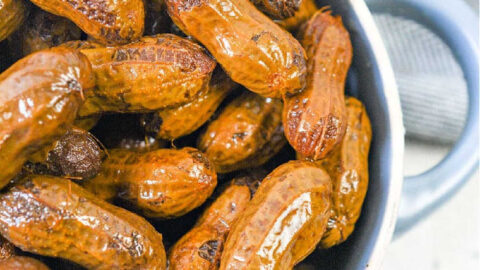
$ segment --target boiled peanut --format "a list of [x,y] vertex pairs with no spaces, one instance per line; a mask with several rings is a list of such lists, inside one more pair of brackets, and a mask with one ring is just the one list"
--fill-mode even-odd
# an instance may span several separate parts
[[261,165],[267,161],[281,149],[286,142],[283,136],[283,132],[281,120],[282,102],[276,99],[266,98],[250,92],[246,92],[225,107],[220,113],[219,117],[210,123],[204,133],[199,137],[198,148],[206,154],[215,166],[217,172],[224,173],[232,171]]
[[250,0],[255,6],[267,15],[273,19],[285,19],[294,16],[295,12],[298,11],[302,1],[306,0]]
[[195,43],[171,34],[163,34],[151,37],[143,37],[140,41],[123,46],[85,49],[80,50],[91,61],[97,83],[96,90],[86,93],[86,101],[79,113],[80,117],[107,112],[147,112],[183,104],[193,100],[196,96],[208,83],[216,64],[214,60],[208,55],[204,49]]
[[320,10],[309,20],[303,30],[301,41],[307,52],[309,58],[308,65],[307,87],[302,93],[285,98],[284,105],[283,119],[285,135],[291,146],[298,152],[308,158],[315,160],[323,158],[341,141],[346,127],[346,119],[344,95],[345,80],[352,56],[352,48],[348,32],[343,26],[341,18],[332,16],[327,12]]
[[67,18],[73,22],[86,33],[102,44],[123,44],[131,42],[141,37],[143,33],[145,14],[143,0],[103,0],[99,1],[83,0],[32,0],[30,1],[42,9],[53,14]]
[[228,187],[223,192],[209,207],[202,215],[193,229],[183,236],[174,246],[170,251],[169,260],[169,266],[171,270],[182,269],[193,269],[197,270],[206,269],[218,269],[220,257],[225,239],[233,223],[239,215],[245,208],[250,199],[250,191],[247,186],[233,184]]
[[303,161],[292,161],[278,167],[265,178],[252,199],[232,227],[224,246],[220,269],[290,269],[314,250],[316,245],[320,240],[326,227],[330,212],[331,180],[327,173],[320,167],[311,162]]
[[86,91],[94,85],[94,81],[90,64],[85,56],[71,49],[61,48],[54,48],[35,53],[20,60],[0,75],[0,188],[19,172],[23,164],[30,155],[60,138],[71,126],[76,116],[78,109],[82,103],[81,96],[82,91]]
[[23,0],[2,0],[0,3],[0,42],[7,38],[11,34],[21,26],[28,13],[28,12]]
[[196,130],[210,118],[223,100],[234,87],[238,86],[222,72],[214,74],[205,92],[200,94],[199,97],[188,103],[175,107],[164,109],[152,114],[144,115],[142,123],[148,133],[154,135],[159,138],[172,140],[189,134]]
[[80,39],[81,35],[81,31],[75,24],[64,18],[48,13],[37,8],[32,10],[30,15],[20,29],[13,34],[9,39],[10,52],[17,52],[18,59],[37,51],[57,46],[67,41]]
[[98,143],[98,141],[93,135],[86,131],[78,128],[72,128],[56,142],[54,144],[51,148],[47,148],[46,160],[42,160],[40,164],[33,164],[32,168],[34,173],[39,174],[43,174],[45,173],[57,176],[61,176],[74,179],[75,180],[86,180],[95,176],[100,170],[105,153]]
[[306,65],[305,60],[305,53],[298,41],[255,8],[248,0],[166,0],[168,11],[173,21],[186,33],[192,36],[203,44],[223,67],[229,76],[236,82],[257,93],[267,97],[279,97],[285,94],[293,94],[302,90],[305,86]]
[[165,251],[162,242],[162,236],[144,219],[132,213],[104,202],[74,183],[65,179],[46,176],[28,176],[23,183],[15,186],[10,190],[0,195],[0,233],[16,246],[25,251],[36,253],[41,255],[64,258],[75,262],[89,269],[166,269]]
[[179,150],[169,149],[161,149],[150,152],[142,153],[119,149],[109,150],[109,156],[104,163],[101,172],[93,179],[85,183],[85,187],[99,197],[107,200],[117,196],[129,202],[146,216],[151,217],[171,218],[183,215],[203,204],[212,193],[217,183],[217,176],[210,161],[199,151],[193,148],[184,148]]
[[298,9],[293,16],[282,20],[275,20],[276,23],[291,32],[294,32],[298,30],[302,24],[309,20],[318,9],[315,0],[302,0]]
[[341,143],[324,159],[319,162],[331,176],[333,188],[332,197],[332,214],[329,220],[326,231],[320,243],[320,247],[327,248],[336,245],[345,241],[354,229],[356,222],[360,215],[363,203],[367,190],[369,178],[368,173],[368,156],[372,134],[370,122],[365,108],[361,102],[351,97],[346,99],[347,121],[347,127],[345,135]]

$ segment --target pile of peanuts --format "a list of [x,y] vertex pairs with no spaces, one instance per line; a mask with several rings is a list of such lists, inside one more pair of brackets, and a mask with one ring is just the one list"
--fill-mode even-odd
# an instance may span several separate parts
[[353,97],[345,97],[345,82],[352,58],[350,37],[340,18],[325,7],[320,8],[311,0],[0,0],[0,269],[206,269],[291,269],[317,249],[326,249],[343,243],[354,231],[368,187],[368,156],[372,134],[369,118],[363,104]]

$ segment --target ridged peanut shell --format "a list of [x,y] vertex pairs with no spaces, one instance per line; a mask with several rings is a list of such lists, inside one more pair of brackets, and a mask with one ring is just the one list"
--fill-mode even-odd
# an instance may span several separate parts
[[0,231],[3,236],[22,250],[46,256],[59,257],[73,261],[89,269],[143,269],[147,270],[166,269],[166,258],[161,235],[144,219],[121,208],[108,204],[69,180],[47,176],[27,176],[22,183],[17,185],[8,191],[0,195]]
[[86,93],[86,101],[79,113],[80,117],[107,112],[135,113],[152,111],[183,104],[193,100],[197,95],[208,83],[216,64],[203,48],[191,41],[171,34],[163,34],[151,37],[144,37],[137,42],[122,46],[87,49],[80,50],[91,61],[97,84],[96,90]]
[[220,269],[270,269],[274,270],[283,269],[291,269],[313,251],[324,233],[330,213],[331,180],[325,170],[311,162],[303,161],[291,161],[278,167],[265,178],[250,202],[234,224],[225,243],[221,259]]
[[43,147],[50,145],[61,137],[71,126],[77,114],[78,109],[82,103],[82,92],[87,91],[95,84],[90,64],[86,57],[80,53],[71,49],[61,48],[53,48],[34,53],[20,60],[0,75],[0,187],[2,187],[19,172],[23,164],[30,156]]
[[250,199],[250,191],[248,187],[244,185],[238,185],[232,184],[224,190],[220,196],[207,208],[197,222],[194,228],[187,233],[172,247],[169,257],[169,266],[171,270],[183,269],[200,270],[209,270],[218,269],[220,259],[224,242],[233,224],[239,215],[245,208]]
[[238,85],[222,73],[219,75],[213,76],[208,86],[199,96],[192,101],[183,105],[176,107],[168,108],[143,117],[143,124],[148,133],[155,134],[157,138],[172,140],[192,133],[209,120],[224,99],[229,93],[233,89]]
[[263,14],[248,0],[166,0],[169,14],[173,21],[187,34],[192,36],[206,47],[233,80],[250,90],[266,97],[279,97],[286,94],[293,94],[302,90],[305,86],[306,65],[305,58],[305,52],[297,40]]
[[372,134],[370,121],[364,106],[360,101],[352,97],[346,99],[347,121],[347,129],[342,141],[327,157],[318,163],[324,167],[331,177],[333,189],[332,196],[332,214],[328,223],[327,229],[320,243],[321,248],[328,248],[341,243],[345,241],[354,230],[356,222],[360,216],[362,207],[367,190],[369,181],[368,164],[368,157]]
[[73,22],[86,33],[102,44],[125,44],[134,41],[142,36],[144,28],[144,21],[145,15],[144,4],[142,0],[97,0],[93,1],[89,0],[31,0],[31,2],[47,12],[60,16],[65,17]]
[[283,119],[285,135],[290,144],[297,152],[310,159],[317,160],[325,157],[341,140],[345,131],[346,119],[344,92],[346,76],[352,59],[352,48],[348,32],[343,25],[340,17],[332,17],[330,13],[320,10],[306,23],[301,34],[301,41],[307,52],[309,58],[308,65],[307,87],[302,93],[284,98],[284,104]]
[[217,172],[221,173],[225,173],[246,168],[259,166],[266,162],[273,156],[285,145],[286,141],[283,135],[283,131],[281,118],[282,110],[282,104],[281,100],[266,98],[251,92],[245,92],[224,108],[216,119],[210,123],[204,133],[199,137],[198,148],[206,154],[215,166]]
[[185,214],[203,204],[212,193],[217,183],[217,176],[210,162],[203,153],[193,148],[177,149],[163,149],[142,153],[119,149],[109,150],[109,156],[104,163],[101,171],[96,177],[85,183],[85,187],[103,199],[111,199],[116,196],[131,203],[133,207],[142,212],[145,216],[167,218],[177,217]]

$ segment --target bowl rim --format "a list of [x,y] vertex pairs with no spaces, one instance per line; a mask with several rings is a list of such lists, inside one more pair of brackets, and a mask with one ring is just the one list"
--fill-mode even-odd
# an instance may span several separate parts
[[354,13],[357,15],[360,26],[364,31],[367,39],[372,50],[373,59],[372,60],[376,65],[378,70],[380,82],[379,83],[383,88],[387,107],[390,126],[388,127],[391,137],[389,144],[391,152],[391,157],[389,166],[390,172],[389,186],[387,200],[385,203],[385,210],[381,219],[380,228],[373,246],[369,247],[370,256],[365,267],[367,269],[380,269],[388,247],[392,238],[395,226],[402,189],[403,175],[404,137],[405,132],[399,95],[392,66],[389,57],[382,39],[374,21],[371,13],[364,1],[354,0],[348,0]]

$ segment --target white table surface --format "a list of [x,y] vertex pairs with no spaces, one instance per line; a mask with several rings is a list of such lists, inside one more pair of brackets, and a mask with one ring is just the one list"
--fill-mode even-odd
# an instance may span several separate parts
[[[470,181],[449,201],[411,230],[393,241],[387,252],[383,267],[384,270],[480,270],[480,178],[478,170]],[[418,142],[407,141],[404,160],[405,164],[404,174],[409,175],[419,173],[436,164],[448,151],[449,147],[440,145],[434,145]]]

